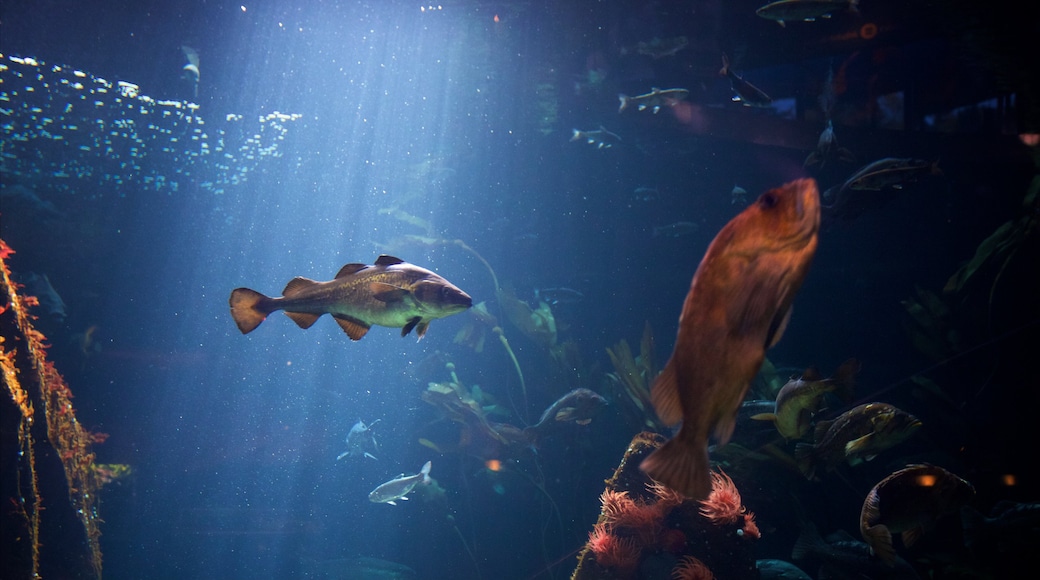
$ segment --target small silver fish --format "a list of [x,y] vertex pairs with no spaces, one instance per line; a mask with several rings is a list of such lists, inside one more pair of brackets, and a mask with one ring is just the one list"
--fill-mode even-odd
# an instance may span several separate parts
[[602,125],[596,130],[591,130],[585,131],[574,129],[570,141],[586,141],[588,144],[596,146],[597,149],[604,149],[612,147],[616,143],[620,143],[622,139],[618,135],[607,130]]
[[366,426],[360,418],[352,427],[346,439],[347,450],[342,453],[337,457],[337,461],[349,456],[362,456],[377,460],[377,458],[368,451],[368,449],[375,451],[378,447],[370,428],[380,421],[378,419],[371,424]]
[[432,461],[427,461],[424,465],[419,473],[409,476],[401,475],[376,487],[369,495],[369,501],[376,503],[386,503],[392,505],[396,505],[396,500],[405,500],[410,499],[406,496],[420,483],[427,485],[432,481],[429,475],[432,465]]
[[732,89],[736,94],[731,100],[742,103],[744,106],[755,107],[769,107],[772,103],[772,99],[763,91],[737,75],[732,71],[728,57],[723,53],[722,58],[723,65],[720,71],[720,75],[727,77],[730,81]]
[[660,89],[654,86],[649,93],[632,97],[623,94],[619,94],[619,98],[620,104],[618,113],[622,112],[631,105],[636,104],[638,110],[642,111],[650,108],[654,114],[659,112],[663,106],[673,107],[681,101],[687,98],[689,91],[681,88],[665,89]]
[[818,18],[831,19],[831,13],[843,9],[858,14],[858,6],[859,0],[777,0],[761,7],[756,10],[756,14],[763,18],[776,21],[780,25],[785,27],[785,21],[802,21],[811,22]]

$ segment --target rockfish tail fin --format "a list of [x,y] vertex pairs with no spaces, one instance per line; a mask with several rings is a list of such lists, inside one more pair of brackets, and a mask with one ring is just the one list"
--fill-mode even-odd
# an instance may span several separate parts
[[249,333],[262,323],[270,313],[276,309],[274,300],[269,297],[248,288],[238,288],[232,291],[229,301],[232,315],[239,330],[244,334]]
[[706,441],[689,440],[683,437],[681,432],[644,459],[640,467],[649,477],[675,491],[695,500],[702,500],[707,498],[711,491],[711,473]]
[[651,389],[651,401],[658,416],[664,424],[670,427],[679,423],[684,418],[680,402],[674,362],[670,360],[663,370],[653,383]]

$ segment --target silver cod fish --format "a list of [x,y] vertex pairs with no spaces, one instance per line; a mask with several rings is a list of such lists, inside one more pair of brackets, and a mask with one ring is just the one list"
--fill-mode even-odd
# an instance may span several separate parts
[[404,337],[414,329],[421,340],[431,321],[464,311],[472,306],[472,298],[457,287],[433,272],[388,255],[380,255],[374,265],[355,263],[345,265],[332,281],[321,282],[299,277],[292,279],[285,288],[281,298],[272,298],[247,288],[238,288],[232,292],[229,301],[232,315],[242,334],[252,332],[272,311],[283,310],[301,328],[310,328],[322,314],[329,313],[352,340],[360,340],[372,325],[401,329]]
[[427,461],[422,468],[419,473],[407,476],[403,474],[376,487],[369,495],[369,501],[376,503],[386,503],[392,505],[396,505],[396,500],[405,500],[410,499],[406,496],[420,483],[427,485],[432,481],[429,475],[432,465],[432,461]]

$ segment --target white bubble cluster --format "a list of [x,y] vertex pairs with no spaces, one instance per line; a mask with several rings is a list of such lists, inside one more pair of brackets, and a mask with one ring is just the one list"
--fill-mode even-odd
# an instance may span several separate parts
[[198,104],[175,100],[158,100],[141,93],[138,85],[125,81],[113,82],[63,65],[48,65],[30,57],[0,56],[0,171],[61,191],[75,191],[82,181],[91,181],[122,194],[143,189],[171,193],[192,185],[217,193],[240,183],[267,158],[280,156],[278,147],[288,133],[288,124],[301,116],[276,112],[260,116],[255,126],[246,122],[242,115],[227,114],[222,127],[211,130],[200,116]]

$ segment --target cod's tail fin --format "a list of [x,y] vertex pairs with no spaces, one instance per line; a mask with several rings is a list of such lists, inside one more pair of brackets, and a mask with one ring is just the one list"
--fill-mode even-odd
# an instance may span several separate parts
[[274,309],[271,307],[272,299],[256,291],[246,288],[238,288],[232,291],[229,301],[232,316],[239,329],[244,335],[258,327]]

